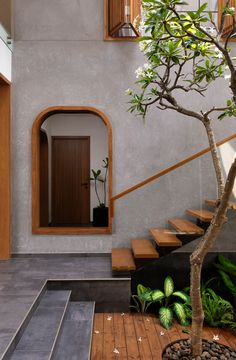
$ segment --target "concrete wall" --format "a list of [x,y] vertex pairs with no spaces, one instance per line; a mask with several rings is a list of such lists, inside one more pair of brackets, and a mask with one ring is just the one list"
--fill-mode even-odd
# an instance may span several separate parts
[[[104,171],[102,168],[103,161],[108,155],[108,137],[106,125],[104,123],[99,117],[92,114],[58,114],[51,116],[44,122],[42,126],[47,132],[49,140],[49,179],[50,177],[49,186],[49,198],[50,198],[51,191],[51,136],[90,136],[90,169],[96,170],[101,169],[104,175]],[[90,209],[91,222],[92,220],[93,208],[98,206],[98,202],[94,188],[94,182],[91,182],[91,194]],[[102,202],[103,196],[103,187],[102,183],[98,183],[98,187],[99,195]]]
[[[124,93],[125,89],[132,87],[135,81],[134,70],[144,62],[136,43],[126,42],[103,42],[103,0],[24,0],[14,1],[15,48],[13,63],[13,243],[13,251],[21,253],[56,252],[109,252],[112,246],[129,246],[130,237],[148,236],[148,228],[156,226],[165,226],[168,218],[176,216],[183,216],[186,208],[201,206],[205,197],[216,197],[214,176],[210,156],[205,156],[118,201],[115,208],[114,231],[112,235],[104,236],[39,236],[31,234],[31,129],[35,118],[42,109],[55,105],[78,105],[93,106],[104,111],[112,123],[114,136],[113,154],[114,158],[113,172],[114,194],[198,151],[207,146],[207,139],[202,125],[196,120],[168,111],[152,110],[148,114],[145,125],[140,118],[127,113],[127,98]],[[188,99],[185,94],[179,99],[191,108],[199,109],[213,103],[222,104],[229,95],[227,83],[222,79],[209,92],[209,96],[204,99],[195,95]],[[235,132],[235,123],[232,118],[220,122],[216,120],[214,126],[217,140]],[[236,144],[232,142],[234,150]]]

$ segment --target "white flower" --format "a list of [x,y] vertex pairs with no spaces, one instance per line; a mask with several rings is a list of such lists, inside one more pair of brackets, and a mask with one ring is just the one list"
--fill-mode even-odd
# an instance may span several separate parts
[[142,340],[142,338],[140,336],[138,339],[138,342],[141,342]]
[[147,63],[146,62],[143,66],[144,70],[148,70],[152,69],[151,65]]
[[162,331],[160,332],[160,336],[164,336],[165,333]]
[[140,77],[144,76],[144,71],[142,67],[138,67],[140,68],[137,68],[135,72],[136,76],[136,78],[140,78]]
[[125,315],[124,311],[122,314],[121,312],[121,316],[125,316]]
[[213,335],[213,341],[219,341],[219,335]]
[[113,320],[112,319],[112,316],[108,316],[107,319],[109,321]]
[[129,89],[125,90],[125,94],[128,95],[132,95],[133,94],[133,90],[128,88]]
[[95,334],[99,334],[100,332],[97,330],[94,331]]
[[229,8],[230,12],[235,12],[235,7],[231,7]]
[[116,348],[114,348],[113,351],[113,353],[118,354],[119,354],[119,350]]

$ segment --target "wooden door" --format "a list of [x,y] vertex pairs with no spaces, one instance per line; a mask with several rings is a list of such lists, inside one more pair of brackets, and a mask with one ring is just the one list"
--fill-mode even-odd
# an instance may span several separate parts
[[88,225],[90,222],[90,185],[89,181],[90,175],[90,137],[52,137],[52,226],[71,226]]
[[48,154],[48,140],[47,135],[45,131],[40,130],[40,226],[47,227],[49,224],[49,183]]

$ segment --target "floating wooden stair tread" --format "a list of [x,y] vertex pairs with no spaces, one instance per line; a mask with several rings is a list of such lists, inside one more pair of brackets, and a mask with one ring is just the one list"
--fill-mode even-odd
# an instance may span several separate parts
[[182,243],[170,230],[166,229],[159,229],[152,228],[150,231],[154,238],[158,246],[163,247],[178,247],[182,246]]
[[[208,205],[212,206],[216,206],[218,201],[218,200],[211,199],[207,199],[206,201],[205,199],[205,203]],[[234,209],[235,211],[236,207],[236,202],[229,202],[229,206],[227,207],[230,209]]]
[[132,254],[132,253],[131,249],[125,248],[114,248],[116,249],[112,249],[112,270],[115,271],[131,271],[136,269],[136,268]]
[[168,221],[171,226],[174,227],[179,234],[194,235],[202,235],[204,234],[204,230],[203,229],[192,222],[184,219],[180,219],[174,218],[176,219],[171,219]]
[[207,210],[202,210],[204,209],[198,210],[192,209],[188,209],[186,210],[187,214],[188,214],[204,222],[210,222],[212,219],[214,215],[214,213]]
[[136,258],[150,259],[159,258],[159,254],[158,253],[150,241],[146,239],[133,239],[131,240],[132,250],[135,258]]

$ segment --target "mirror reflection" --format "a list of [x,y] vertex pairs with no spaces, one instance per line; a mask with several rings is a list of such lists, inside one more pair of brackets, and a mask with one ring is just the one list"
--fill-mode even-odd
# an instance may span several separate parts
[[99,116],[89,113],[59,113],[51,116],[46,119],[41,126],[40,133],[40,227],[108,227],[108,169],[109,165],[108,154],[108,134],[106,125]]

